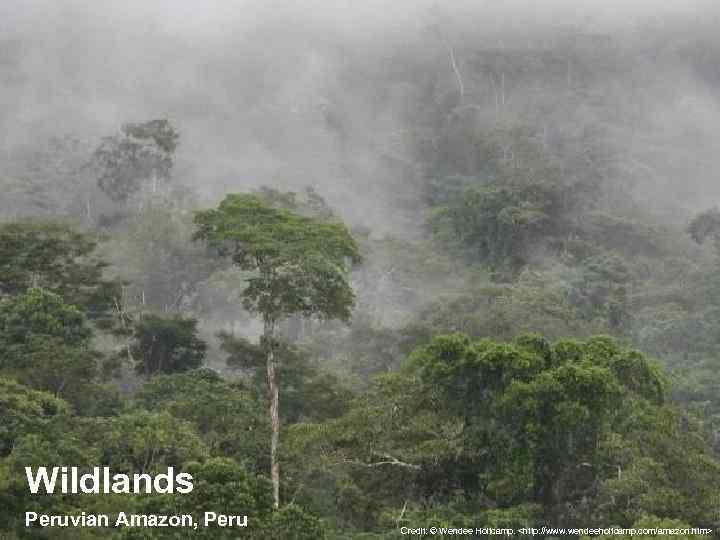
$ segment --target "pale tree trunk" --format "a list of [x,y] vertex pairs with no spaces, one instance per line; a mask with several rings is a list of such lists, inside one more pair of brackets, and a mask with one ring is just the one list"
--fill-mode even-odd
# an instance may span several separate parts
[[264,335],[266,351],[267,382],[269,411],[271,423],[271,452],[270,456],[271,468],[271,479],[273,490],[273,499],[275,508],[279,508],[280,469],[278,455],[280,426],[279,411],[279,389],[276,370],[277,366],[275,356],[275,343],[276,325],[275,321],[266,319],[264,322]]
[[460,104],[463,104],[464,100],[464,85],[462,77],[457,64],[453,47],[450,45],[449,41],[445,40],[445,44],[448,49],[450,57],[451,65],[453,71],[456,77],[457,82],[458,86]]

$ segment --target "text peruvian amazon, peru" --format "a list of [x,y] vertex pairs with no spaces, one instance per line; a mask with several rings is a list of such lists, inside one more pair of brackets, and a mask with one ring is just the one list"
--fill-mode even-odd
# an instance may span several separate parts
[[[112,520],[109,514],[87,514],[83,512],[78,515],[50,515],[27,511],[25,515],[25,526],[56,527],[187,527],[197,529],[198,523],[191,514],[173,515],[147,514],[128,514],[120,511]],[[233,527],[248,527],[248,515],[226,515],[213,512],[205,512],[202,522],[202,526]]]

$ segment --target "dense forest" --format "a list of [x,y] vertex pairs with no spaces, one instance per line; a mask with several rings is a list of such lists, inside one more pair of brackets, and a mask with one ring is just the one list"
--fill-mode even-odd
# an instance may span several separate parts
[[[401,527],[651,527],[720,529],[720,184],[717,179],[720,144],[720,11],[710,3],[687,2],[675,10],[638,2],[579,12],[558,1],[541,8],[525,2],[368,5],[348,10],[314,1],[305,8],[131,2],[122,10],[81,2],[11,2],[0,8],[0,450],[0,537],[76,539],[224,538],[389,540],[404,537]],[[24,467],[61,465],[131,474],[183,470],[196,478],[191,494],[31,495]],[[26,528],[25,511],[49,514],[242,512],[251,520],[247,529]]]

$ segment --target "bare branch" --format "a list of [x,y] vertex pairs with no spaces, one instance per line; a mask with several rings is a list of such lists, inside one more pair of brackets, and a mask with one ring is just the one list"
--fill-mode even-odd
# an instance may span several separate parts
[[459,89],[460,96],[461,102],[464,98],[464,85],[461,74],[457,65],[454,50],[448,40],[444,40],[444,42],[449,51],[451,66],[456,77]]
[[403,519],[407,509],[408,501],[407,499],[406,499],[400,514],[396,521],[396,527],[399,527],[399,525],[402,520]]
[[346,463],[373,468],[388,465],[398,466],[415,470],[421,470],[421,466],[401,461],[389,454],[373,451],[372,455],[382,458],[385,458],[385,461],[374,462],[372,463],[367,463],[356,460],[350,460],[348,459],[342,460]]

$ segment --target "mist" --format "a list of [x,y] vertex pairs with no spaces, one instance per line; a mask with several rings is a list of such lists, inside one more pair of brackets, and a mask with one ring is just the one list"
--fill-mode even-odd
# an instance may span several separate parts
[[[715,0],[398,0],[281,0],[0,0],[0,476],[3,480],[0,537],[25,538],[20,515],[25,507],[81,515],[110,511],[129,500],[75,497],[33,499],[20,473],[27,463],[93,468],[103,465],[125,474],[187,469],[197,479],[197,491],[183,498],[136,498],[124,511],[249,512],[253,538],[398,538],[427,525],[515,527],[515,534],[562,526],[717,530],[720,477],[720,96],[720,4]],[[86,530],[82,538],[128,538],[139,532]],[[237,531],[217,529],[200,536],[234,539]]]
[[[461,73],[473,59],[466,54],[472,48],[533,53],[547,49],[573,54],[587,45],[571,36],[607,36],[613,44],[594,53],[621,62],[597,77],[598,91],[619,110],[632,111],[635,127],[611,135],[614,147],[633,150],[646,173],[637,188],[654,208],[685,213],[718,194],[714,174],[718,145],[718,79],[708,80],[671,51],[666,41],[682,44],[713,28],[718,11],[710,2],[594,2],[581,4],[574,2],[453,2],[451,6],[433,2],[310,2],[295,6],[280,2],[92,2],[8,1],[0,5],[0,123],[3,127],[0,145],[6,151],[38,144],[49,137],[69,134],[90,141],[115,132],[122,123],[165,116],[175,122],[182,135],[175,177],[212,201],[230,191],[266,184],[297,190],[312,184],[353,224],[363,225],[379,235],[415,236],[422,220],[420,195],[412,191],[422,168],[406,165],[417,152],[416,142],[406,135],[417,120],[419,99],[429,76],[435,77],[435,92],[453,93],[455,82],[446,44],[452,44]],[[518,116],[539,103],[523,74],[508,74],[509,110]],[[570,105],[562,110],[555,103],[542,121],[561,131],[565,120],[593,123],[592,105]],[[469,99],[490,111],[493,106],[487,80],[465,80]]]

